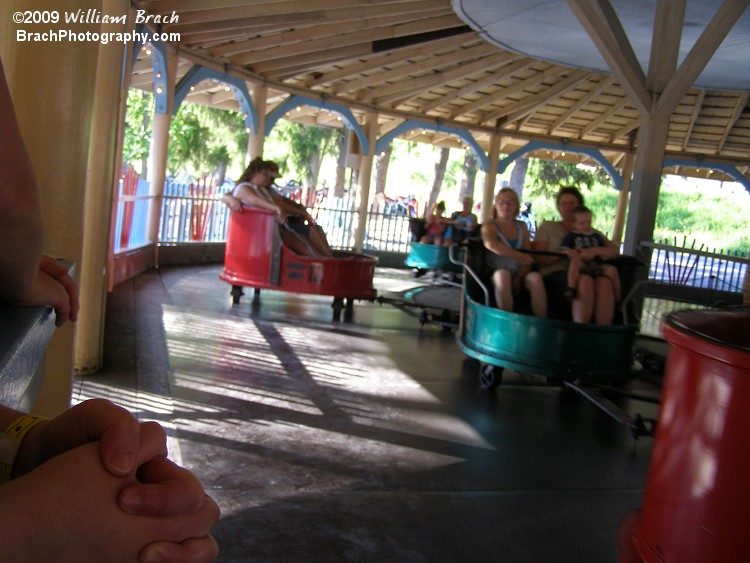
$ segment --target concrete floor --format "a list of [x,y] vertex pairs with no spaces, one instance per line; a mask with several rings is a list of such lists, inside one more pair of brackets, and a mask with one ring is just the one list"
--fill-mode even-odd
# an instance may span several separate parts
[[[169,428],[171,456],[197,474],[223,511],[214,533],[221,547],[220,561],[329,562],[333,561],[604,562],[617,561],[616,530],[624,518],[641,504],[652,438],[632,439],[626,429],[582,397],[519,374],[493,393],[479,390],[476,363],[460,353],[452,335],[388,304],[356,302],[352,322],[333,322],[329,298],[264,291],[254,306],[250,294],[233,307],[228,285],[217,278],[222,266],[161,268],[117,286],[108,303],[104,371],[76,380],[75,401],[103,396]],[[416,283],[407,271],[379,270],[375,281],[380,293]],[[656,405],[636,401],[621,404],[630,412],[655,417]],[[658,394],[653,378],[633,384],[645,393]]]

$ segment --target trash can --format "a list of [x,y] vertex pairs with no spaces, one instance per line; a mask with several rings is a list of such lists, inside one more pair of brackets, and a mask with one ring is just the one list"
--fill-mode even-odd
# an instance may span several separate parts
[[633,513],[621,524],[618,534],[619,561],[678,562],[729,562],[750,561],[750,308],[738,310],[677,311],[667,317],[663,330],[669,349],[660,411],[642,510]]

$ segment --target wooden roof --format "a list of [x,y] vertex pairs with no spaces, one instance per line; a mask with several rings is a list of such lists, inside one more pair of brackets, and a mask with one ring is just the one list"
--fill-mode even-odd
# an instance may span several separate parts
[[[598,148],[616,166],[621,166],[625,151],[633,150],[639,126],[639,113],[625,91],[611,75],[566,67],[526,57],[489,44],[453,13],[450,0],[211,0],[140,0],[133,4],[151,14],[178,14],[179,22],[161,25],[161,31],[180,33],[178,81],[194,63],[227,71],[253,84],[262,83],[268,85],[268,112],[294,93],[347,105],[362,124],[367,109],[379,112],[379,137],[408,119],[433,118],[448,126],[468,128],[481,147],[488,150],[490,135],[497,130],[502,135],[501,152],[507,154],[534,140],[565,142]],[[723,162],[736,166],[750,179],[750,110],[747,92],[690,89],[671,117],[667,157]],[[188,101],[237,110],[238,103],[222,83],[205,81],[186,97]],[[342,126],[334,114],[303,106],[289,118],[319,125]],[[151,64],[144,50],[136,61],[132,86],[148,89],[154,85]],[[416,130],[406,134],[406,138],[460,148],[463,143],[449,135]],[[581,155],[541,152],[532,156],[579,161]],[[706,176],[707,170],[680,170],[680,174]]]

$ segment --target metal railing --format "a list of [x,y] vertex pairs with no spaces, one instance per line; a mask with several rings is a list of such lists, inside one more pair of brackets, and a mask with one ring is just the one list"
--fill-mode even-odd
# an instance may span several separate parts
[[742,291],[742,287],[750,261],[747,255],[743,256],[715,250],[709,251],[701,244],[697,249],[695,240],[689,247],[687,239],[683,239],[681,247],[677,240],[658,243],[643,241],[642,246],[651,250],[649,280],[675,285],[687,286],[735,293]]
[[120,182],[120,194],[117,202],[114,243],[114,249],[115,253],[140,247],[153,242],[148,239],[148,220],[149,210],[153,196],[149,196],[149,183],[145,180],[138,180],[135,195],[123,195],[123,181]]
[[232,185],[225,185],[211,190],[205,189],[197,189],[195,184],[188,185],[171,182],[167,182],[164,189],[159,232],[159,243],[217,242],[224,242],[226,238],[230,211],[221,201],[221,196],[231,190]]

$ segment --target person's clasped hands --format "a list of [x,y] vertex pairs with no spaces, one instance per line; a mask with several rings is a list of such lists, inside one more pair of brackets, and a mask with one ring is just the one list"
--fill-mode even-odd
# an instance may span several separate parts
[[[62,560],[93,561],[106,555],[106,561],[177,562],[213,562],[218,555],[218,545],[209,533],[219,518],[219,507],[206,493],[196,476],[167,458],[166,435],[162,427],[154,422],[139,423],[128,411],[102,399],[93,399],[80,404],[53,419],[39,423],[30,430],[21,443],[13,467],[12,480],[3,486],[13,488],[18,493],[5,498],[18,498],[19,510],[36,512],[23,522],[34,521],[46,538],[44,542],[30,542],[22,560]],[[77,537],[71,537],[71,530],[77,528]]]

